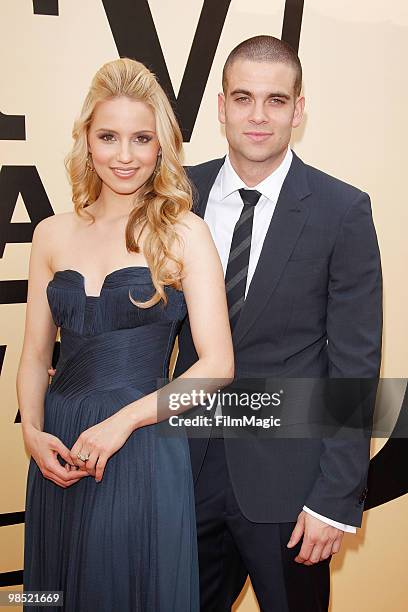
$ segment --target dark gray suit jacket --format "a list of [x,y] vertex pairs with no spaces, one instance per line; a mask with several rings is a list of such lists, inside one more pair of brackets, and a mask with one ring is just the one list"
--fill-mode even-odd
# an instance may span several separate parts
[[[370,378],[378,376],[381,357],[382,311],[382,284],[380,258],[368,194],[303,163],[294,153],[292,164],[284,183],[240,317],[233,334],[236,378],[262,377],[291,378]],[[235,493],[242,512],[251,520],[257,522],[293,522],[304,505],[321,514],[343,523],[360,526],[365,499],[370,439],[363,436],[352,440],[323,438],[305,439],[225,439],[227,460]],[[196,212],[203,218],[210,191],[224,160],[218,159],[188,169],[196,191]],[[177,377],[197,360],[187,317],[183,324],[179,338],[179,354],[175,371]],[[208,439],[189,440],[194,476],[199,475]],[[301,396],[298,401],[299,413],[304,413],[305,407]]]

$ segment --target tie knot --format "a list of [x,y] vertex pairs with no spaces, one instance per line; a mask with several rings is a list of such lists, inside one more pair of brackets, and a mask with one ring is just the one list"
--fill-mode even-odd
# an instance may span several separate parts
[[244,204],[255,206],[259,200],[260,196],[261,198],[261,193],[256,190],[250,190],[242,188],[243,189],[239,189],[239,192]]

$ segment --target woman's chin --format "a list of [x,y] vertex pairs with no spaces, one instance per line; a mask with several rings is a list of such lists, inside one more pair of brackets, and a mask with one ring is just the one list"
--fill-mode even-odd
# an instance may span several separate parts
[[137,193],[142,185],[138,183],[136,184],[126,184],[128,185],[113,183],[107,183],[103,181],[106,186],[115,194],[118,195],[129,196]]

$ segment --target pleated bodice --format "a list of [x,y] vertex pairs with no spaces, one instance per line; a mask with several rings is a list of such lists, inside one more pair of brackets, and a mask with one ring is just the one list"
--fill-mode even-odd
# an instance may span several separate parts
[[181,321],[187,312],[183,293],[171,287],[166,288],[168,299],[167,306],[161,302],[152,307],[144,309],[133,304],[129,297],[137,301],[146,301],[154,294],[149,267],[133,266],[116,270],[105,277],[100,296],[86,296],[83,274],[73,270],[57,271],[47,287],[47,296],[55,324],[61,328],[61,351],[56,374],[51,385],[50,392],[71,396],[79,394],[113,389],[137,384],[138,389],[146,393],[154,389],[158,378],[167,378],[169,361],[175,338]]

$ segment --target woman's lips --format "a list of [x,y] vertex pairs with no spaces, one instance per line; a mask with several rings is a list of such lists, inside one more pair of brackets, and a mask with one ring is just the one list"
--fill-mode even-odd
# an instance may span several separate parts
[[255,142],[262,142],[266,140],[272,136],[272,133],[258,132],[245,132],[244,134],[250,139]]
[[120,178],[124,179],[128,179],[134,176],[137,170],[136,169],[132,169],[124,170],[116,168],[112,168],[113,173]]

